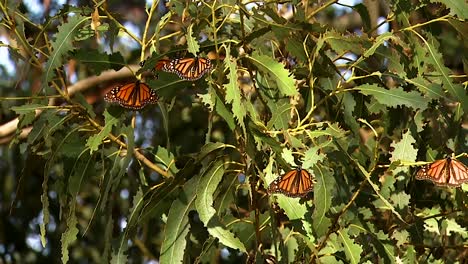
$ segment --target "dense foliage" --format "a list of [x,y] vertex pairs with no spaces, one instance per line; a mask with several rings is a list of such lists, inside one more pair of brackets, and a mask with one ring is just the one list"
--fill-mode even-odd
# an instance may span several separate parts
[[[45,1],[39,14],[30,4],[1,0],[0,49],[8,50],[14,70],[2,67],[0,123],[0,262],[37,263],[65,262],[80,263],[138,263],[154,261],[161,263],[261,263],[265,261],[285,263],[377,263],[454,262],[468,259],[468,185],[457,188],[439,187],[428,181],[415,181],[414,174],[419,166],[454,153],[465,165],[468,142],[467,47],[467,10],[465,1],[394,1],[383,7],[383,0],[348,6],[331,1],[325,3],[290,1],[248,2],[234,1],[154,1],[149,5],[135,1],[95,1],[93,6],[81,3],[74,6]],[[159,102],[135,112],[103,101],[103,95],[114,86],[140,78],[159,94]],[[280,175],[299,166],[315,175],[314,191],[301,199],[266,192],[268,185]],[[196,82],[181,80],[176,74],[153,70],[159,59],[194,56],[209,57],[214,69]]]

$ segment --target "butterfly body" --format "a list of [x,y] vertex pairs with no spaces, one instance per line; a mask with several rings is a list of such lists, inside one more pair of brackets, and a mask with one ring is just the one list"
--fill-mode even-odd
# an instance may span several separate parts
[[434,161],[433,163],[424,166],[416,173],[416,179],[421,180],[430,180],[435,184],[439,186],[446,186],[457,187],[464,183],[468,183],[468,167],[458,160],[447,157],[447,158]]
[[212,68],[212,64],[210,59],[206,58],[194,57],[196,58],[178,58],[170,60],[164,60],[166,59],[161,60],[156,64],[155,69],[161,69],[164,71],[177,74],[180,78],[185,80],[194,81],[200,79],[205,73],[209,72]]
[[268,191],[271,193],[281,193],[287,196],[292,197],[303,197],[313,190],[314,178],[311,173],[299,167],[290,171],[274,180],[269,186]]
[[109,102],[115,102],[126,108],[137,110],[141,109],[148,104],[152,104],[158,102],[158,97],[155,91],[146,84],[139,81],[135,81],[137,82],[128,83],[114,88],[107,93],[104,97],[105,100]]

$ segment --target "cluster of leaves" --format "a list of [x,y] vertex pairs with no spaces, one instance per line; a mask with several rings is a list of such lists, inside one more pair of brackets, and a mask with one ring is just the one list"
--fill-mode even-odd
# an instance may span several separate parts
[[[141,38],[132,34],[102,5],[94,9],[66,7],[37,28],[50,32],[54,24],[60,24],[50,39],[39,33],[34,43],[46,42],[46,47],[30,44],[18,33],[19,42],[29,46],[34,59],[24,60],[43,68],[39,95],[59,96],[62,104],[32,97],[32,102],[12,108],[20,116],[16,140],[23,155],[42,161],[42,216],[39,222],[42,246],[46,247],[52,232],[60,235],[60,255],[64,263],[73,258],[88,258],[95,262],[125,263],[130,259],[158,259],[160,263],[208,263],[245,260],[259,262],[267,258],[289,263],[304,262],[335,263],[340,260],[347,262],[415,262],[420,259],[453,261],[466,255],[468,188],[438,188],[430,183],[413,181],[411,165],[417,165],[416,161],[442,158],[450,152],[465,153],[467,146],[465,123],[468,110],[468,96],[459,74],[461,62],[446,67],[444,58],[446,50],[443,31],[462,39],[466,10],[445,2],[436,9],[423,4],[416,10],[402,2],[397,3],[388,19],[394,24],[393,31],[377,35],[365,6],[360,4],[352,8],[362,17],[363,25],[361,34],[344,32],[313,19],[323,7],[289,3],[283,5],[294,11],[294,17],[286,20],[275,3],[252,6],[232,1],[169,1],[167,12],[158,13],[157,3],[147,9],[148,19]],[[160,73],[157,80],[145,80],[162,98],[158,105],[137,115],[114,105],[102,110],[102,102],[92,106],[81,93],[70,95],[65,87],[65,64],[72,60],[77,62],[79,75],[104,72],[144,58],[148,51],[154,51],[138,73],[149,71],[162,56],[175,56],[185,50],[196,55],[215,54],[213,74],[194,83],[180,80],[175,74]],[[301,199],[269,194],[265,191],[269,183],[285,171],[300,165],[317,177],[313,194]],[[112,50],[119,28],[141,45],[141,50],[126,57]],[[12,6],[4,13],[5,25],[24,31],[24,20],[14,19]],[[92,49],[97,34],[104,34],[112,54]],[[56,232],[47,231],[52,218],[61,222]],[[414,12],[424,16],[424,22],[415,23],[410,19]],[[31,125],[26,141],[20,142],[21,131]],[[129,125],[131,114],[137,126]],[[183,47],[172,45],[183,39]]]

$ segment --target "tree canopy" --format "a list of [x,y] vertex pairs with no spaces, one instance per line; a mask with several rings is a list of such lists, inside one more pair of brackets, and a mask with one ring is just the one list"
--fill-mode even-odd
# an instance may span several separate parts
[[302,1],[76,1],[55,1],[1,1],[0,48],[0,143],[0,263],[379,263],[454,262],[468,259],[468,173],[466,167],[468,157],[467,28],[468,10],[464,1],[367,1],[354,3]]

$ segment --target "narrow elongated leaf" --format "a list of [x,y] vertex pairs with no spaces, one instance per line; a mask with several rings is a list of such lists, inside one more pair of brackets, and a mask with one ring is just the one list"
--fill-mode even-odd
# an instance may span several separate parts
[[[443,88],[445,89],[459,101],[465,113],[468,113],[468,95],[464,89],[461,84],[455,84],[450,76],[452,73],[452,71],[444,65],[443,55],[436,49],[439,45],[436,39],[429,34],[427,42],[423,37],[422,40],[424,41],[427,50],[429,54],[429,58],[432,62],[438,73],[442,75],[441,81],[442,79]],[[465,11],[468,10],[465,4]]]
[[42,85],[42,89],[45,89],[50,81],[54,78],[54,70],[59,67],[64,63],[63,57],[70,51],[74,50],[73,42],[79,31],[85,22],[91,18],[87,17],[83,17],[79,15],[68,17],[68,21],[58,27],[58,32],[54,35],[54,39],[52,43],[52,52],[49,57],[46,64],[43,75]]
[[348,233],[348,229],[338,230],[338,236],[348,260],[352,263],[355,264],[360,263],[361,258],[360,254],[361,254],[363,250],[361,246],[356,244],[349,236]]
[[241,90],[239,89],[237,73],[237,64],[234,58],[230,54],[228,48],[226,53],[225,66],[229,71],[228,77],[229,81],[225,86],[226,90],[226,102],[232,104],[232,111],[236,119],[238,124],[242,127],[245,133],[245,128],[244,119],[246,115],[246,110],[243,104],[241,94]]
[[217,152],[223,150],[227,148],[230,148],[235,149],[236,147],[232,145],[222,143],[218,142],[214,142],[216,143],[208,143],[204,145],[199,153],[197,160],[199,162],[201,161],[210,154],[214,153],[212,152]]
[[213,196],[222,178],[225,171],[224,166],[225,166],[223,158],[219,158],[212,162],[206,171],[202,174],[198,183],[197,194],[197,199],[194,201],[201,220],[207,228],[209,233],[216,238],[218,238],[221,243],[231,248],[240,250],[244,252],[247,252],[245,247],[241,241],[222,224],[216,214],[216,211],[213,206]]
[[196,39],[192,36],[193,34],[193,25],[195,24],[191,24],[188,28],[187,35],[186,33],[187,45],[187,50],[195,56],[197,56],[200,47]]
[[326,214],[330,208],[331,204],[332,195],[335,183],[334,179],[330,171],[322,169],[318,169],[320,170],[315,170],[315,175],[317,182],[314,186],[314,201],[315,209],[312,216],[313,217],[312,222],[314,230],[318,238],[324,235],[331,224],[331,220],[326,216]]
[[79,232],[78,228],[76,227],[77,223],[77,221],[75,213],[75,200],[71,199],[69,203],[70,203],[69,214],[66,220],[67,224],[67,228],[65,232],[63,234],[62,232],[61,241],[61,249],[62,255],[61,259],[64,264],[68,262],[69,258],[68,251],[68,246],[73,242],[76,240],[78,232]]
[[380,103],[387,106],[392,107],[403,106],[411,107],[416,110],[417,109],[426,109],[429,101],[428,99],[423,97],[418,93],[414,91],[406,92],[400,87],[389,89],[389,90],[378,86],[377,84],[365,84],[357,87],[355,89],[366,95],[371,95]]
[[119,70],[126,65],[123,56],[118,52],[109,54],[100,52],[97,50],[79,50],[73,53],[73,57],[82,63],[84,63],[98,75],[100,75],[103,71],[111,69],[118,71]]
[[443,98],[448,99],[444,93],[443,94],[442,88],[440,84],[433,83],[429,83],[427,80],[420,76],[420,77],[415,78],[407,81],[412,84],[416,86],[420,92],[421,91],[424,94],[429,98],[432,99],[436,99]]
[[35,104],[26,104],[24,105],[11,107],[11,110],[17,113],[18,114],[25,114],[33,112],[35,112],[35,110],[38,110],[42,108],[46,108],[48,107],[47,105]]
[[329,44],[331,48],[337,52],[337,54],[342,54],[346,52],[351,52],[357,55],[361,55],[365,52],[365,48],[371,47],[371,43],[368,39],[354,35],[347,35],[345,36],[339,33],[334,30],[329,30],[331,31],[326,32],[323,36],[324,41]]
[[129,234],[135,226],[138,219],[138,216],[143,206],[143,193],[141,189],[139,189],[133,198],[133,204],[130,210],[127,225],[124,232],[121,236],[119,244],[117,249],[113,253],[111,262],[117,264],[123,264],[127,262],[120,262],[127,259],[125,252],[127,249],[127,241],[129,238]]
[[233,130],[236,128],[235,121],[233,114],[228,110],[224,102],[218,94],[217,94],[215,89],[210,85],[209,89],[208,90],[212,95],[214,97],[216,113],[222,117],[226,122],[230,129]]
[[186,237],[190,229],[188,215],[190,211],[194,209],[194,204],[196,196],[196,188],[199,177],[194,177],[184,184],[183,190],[180,194],[178,199],[173,202],[168,214],[166,227],[164,233],[164,239],[161,248],[161,255],[159,260],[161,264],[168,264],[183,263],[184,254],[187,241]]

